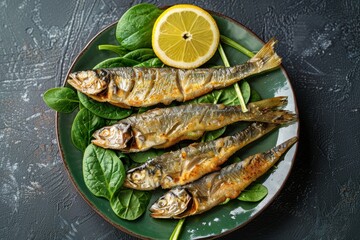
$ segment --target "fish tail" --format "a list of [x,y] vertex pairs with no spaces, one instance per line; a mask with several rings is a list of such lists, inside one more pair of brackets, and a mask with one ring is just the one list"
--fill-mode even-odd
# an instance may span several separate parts
[[297,137],[293,137],[269,150],[270,151],[265,152],[264,155],[267,160],[271,162],[275,162],[291,147],[298,141],[298,139]]
[[270,109],[279,108],[286,106],[288,102],[286,96],[278,96],[280,97],[275,97],[262,100],[248,104],[248,108],[251,110],[259,110],[261,111]]
[[244,144],[245,147],[245,145],[254,141],[268,133],[280,125],[276,124],[275,124],[260,122],[255,122],[253,123],[252,123],[246,128],[242,131],[235,134],[233,138],[236,142],[237,141],[241,143],[240,145]]
[[275,53],[274,49],[274,45],[275,45],[277,41],[273,38],[272,38],[262,47],[256,55],[249,60],[249,62],[253,63],[257,63],[259,64],[257,70],[259,72],[260,72],[272,69],[278,67],[281,63],[281,58]]
[[297,115],[288,111],[284,110],[274,110],[272,111],[268,111],[263,113],[257,114],[255,114],[254,120],[256,121],[263,122],[279,124],[289,124],[297,120]]
[[[240,110],[243,114],[241,116],[243,119],[240,120],[249,121],[253,121],[269,123],[280,124],[288,124],[293,122],[297,120],[297,115],[289,111],[283,110],[278,109],[284,107],[287,103],[287,97],[281,96],[279,97],[275,97],[262,100],[255,102],[250,103],[246,106],[248,106],[249,111],[244,113]],[[240,106],[234,106],[239,109],[240,109]]]

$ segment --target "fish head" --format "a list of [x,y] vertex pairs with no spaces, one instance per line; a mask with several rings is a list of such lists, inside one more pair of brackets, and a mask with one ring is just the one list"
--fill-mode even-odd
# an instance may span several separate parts
[[183,188],[175,188],[169,191],[157,200],[150,208],[151,216],[154,218],[173,218],[187,210],[187,209],[192,198],[190,194]]
[[94,132],[93,135],[94,139],[91,141],[96,145],[105,148],[107,148],[119,150],[127,149],[129,144],[133,138],[133,134],[131,129],[131,125],[127,123],[118,123],[111,126],[107,126],[100,129]]
[[148,164],[138,167],[134,168],[127,171],[126,180],[125,178],[124,186],[130,188],[141,190],[152,190],[160,186],[160,182],[162,174],[160,168],[156,166],[151,166]]
[[97,70],[82,71],[76,72],[69,74],[68,83],[78,90],[84,93],[85,94],[95,95],[107,89],[109,81],[110,81],[110,74],[107,70],[103,69],[95,69]]

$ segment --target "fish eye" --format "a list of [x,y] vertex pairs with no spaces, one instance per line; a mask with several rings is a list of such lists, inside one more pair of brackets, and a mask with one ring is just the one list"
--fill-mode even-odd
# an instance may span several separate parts
[[107,74],[108,73],[104,70],[99,70],[98,72],[98,76],[101,78],[105,77]]
[[106,137],[110,135],[110,131],[108,129],[104,129],[104,130],[100,132],[100,136]]
[[158,202],[158,206],[162,208],[163,207],[167,205],[167,200],[164,198],[160,199]]
[[139,174],[139,172],[135,172],[132,176],[132,179],[135,181],[139,181],[143,179],[144,177],[144,176],[141,171]]

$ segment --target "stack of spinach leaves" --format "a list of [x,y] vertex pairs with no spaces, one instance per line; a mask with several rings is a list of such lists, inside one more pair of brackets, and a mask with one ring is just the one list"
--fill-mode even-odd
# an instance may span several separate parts
[[[127,169],[137,164],[146,162],[150,158],[165,152],[161,150],[150,150],[140,153],[128,154],[101,148],[91,144],[91,137],[94,131],[104,126],[110,125],[134,113],[139,113],[147,110],[147,108],[141,108],[123,109],[107,103],[100,103],[69,87],[60,87],[47,90],[44,95],[44,101],[50,107],[59,112],[70,113],[79,108],[71,128],[71,138],[73,143],[83,154],[83,174],[85,183],[90,191],[96,196],[108,199],[113,210],[121,219],[134,220],[143,214],[147,207],[151,196],[151,192],[128,189],[122,187]],[[99,50],[107,50],[116,53],[117,57],[109,58],[97,64],[94,68],[137,67],[162,67],[163,63],[158,59],[151,48],[151,36],[152,26],[162,10],[151,4],[139,4],[129,9],[120,19],[116,28],[116,35],[119,45],[99,45]],[[227,105],[237,105],[251,101],[256,101],[260,99],[259,94],[250,87],[249,83],[243,80],[234,88],[233,86],[215,91],[186,103],[221,103]],[[253,184],[238,197],[243,201],[259,201],[267,195],[267,189],[260,184]],[[221,42],[231,46],[250,57],[254,54],[240,45],[225,36],[221,36]],[[202,137],[201,141],[211,141],[223,135],[227,127],[207,133]],[[225,54],[219,52],[226,66],[227,61]]]

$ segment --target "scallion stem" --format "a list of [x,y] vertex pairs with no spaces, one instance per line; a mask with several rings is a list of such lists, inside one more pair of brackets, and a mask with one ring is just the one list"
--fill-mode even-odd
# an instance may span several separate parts
[[183,226],[185,219],[186,218],[183,218],[179,220],[170,237],[169,240],[177,240],[180,234],[182,226]]
[[225,67],[230,67],[230,64],[227,58],[223,48],[221,44],[218,45],[218,50],[220,55]]
[[[248,110],[247,108],[243,97],[239,86],[237,82],[236,84],[235,82],[234,87],[235,90],[240,103],[241,108],[243,112],[247,112]],[[219,44],[218,49],[218,50],[223,62],[224,62],[225,67],[230,67],[230,64],[228,60],[221,44]]]
[[248,110],[246,106],[246,104],[243,97],[239,86],[237,82],[235,85],[234,83],[234,88],[236,92],[238,99],[239,99],[241,108],[243,112],[248,112]]
[[223,43],[232,47],[236,49],[250,58],[254,56],[255,54],[238,43],[231,39],[225,36],[221,35],[220,38],[222,43]]
[[120,57],[124,55],[125,53],[126,55],[126,50],[124,48],[119,45],[104,44],[102,45],[98,45],[98,49],[100,50],[104,50],[111,51],[118,54]]

